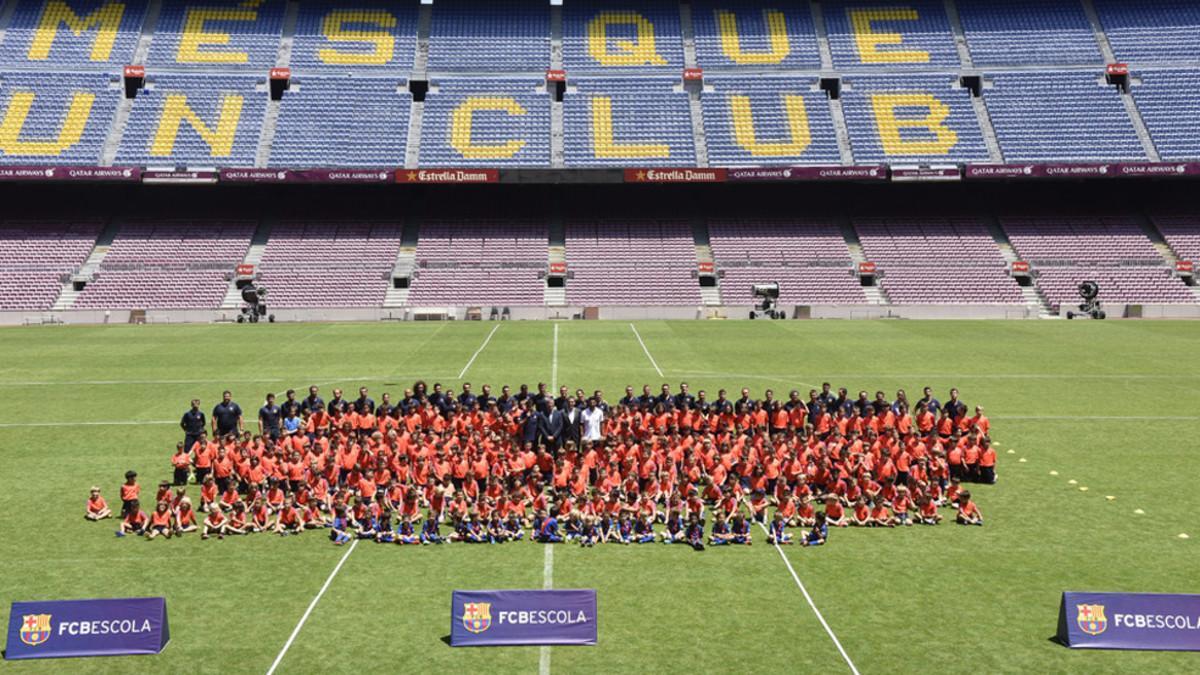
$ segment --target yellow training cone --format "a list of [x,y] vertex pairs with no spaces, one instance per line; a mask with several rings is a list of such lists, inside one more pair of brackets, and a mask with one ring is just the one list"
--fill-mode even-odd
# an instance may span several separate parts
[[1190,537],[1186,533],[1182,533],[1178,535],[1179,540],[1180,539],[1189,539]]
[[1053,476],[1057,476],[1060,474],[1056,471],[1053,470],[1048,473]]
[[1084,486],[1080,486],[1082,487],[1079,487],[1079,491],[1084,492],[1088,491],[1088,487]]
[[1138,515],[1144,515],[1144,510],[1139,508],[1140,509],[1135,509],[1134,513]]
[[1077,481],[1073,479],[1072,479],[1068,481],[1068,484],[1072,485],[1076,485],[1077,483]]

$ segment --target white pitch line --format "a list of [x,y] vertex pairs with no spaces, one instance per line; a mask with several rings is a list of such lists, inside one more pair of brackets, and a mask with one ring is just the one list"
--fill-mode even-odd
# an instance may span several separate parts
[[[856,667],[817,607],[809,593],[797,574],[782,548],[777,543],[773,545],[784,562],[807,602],[820,622],[854,675],[861,675]],[[760,527],[766,535],[769,531],[763,523],[759,522]]]
[[355,539],[344,554],[306,610],[298,623],[269,669],[266,675],[272,675],[287,652],[318,602],[326,591],[332,581],[355,548],[359,540]]
[[649,351],[635,325],[631,322],[629,325],[635,335],[645,354],[653,366],[660,377],[665,377],[663,372]]
[[[554,544],[544,544],[544,564],[543,573],[544,577],[543,588],[548,591],[553,588],[553,556]],[[540,646],[539,665],[539,675],[549,675],[550,671],[551,653],[551,647],[547,645]]]
[[1111,420],[1132,421],[1189,421],[1200,420],[1200,416],[1109,416],[1062,415],[1058,416],[995,416],[990,419],[1003,420],[1013,420],[1034,421],[1045,420],[1049,421],[1060,420],[1099,421]]
[[486,347],[500,326],[498,322],[489,333],[479,348],[472,356],[459,374],[457,379],[461,380],[479,355]]
[[557,394],[558,358],[559,336],[559,323],[554,323],[552,360],[551,381],[550,390],[553,394]]

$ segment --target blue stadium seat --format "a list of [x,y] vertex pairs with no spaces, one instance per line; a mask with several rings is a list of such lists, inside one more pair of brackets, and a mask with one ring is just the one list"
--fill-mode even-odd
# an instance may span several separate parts
[[460,80],[445,79],[432,81],[433,89],[425,96],[419,164],[424,167],[550,167],[550,99],[542,80],[497,79]]
[[681,72],[684,66],[681,21],[678,3],[664,0],[641,0],[625,5],[599,0],[572,0],[563,6],[563,65],[570,74],[625,71],[660,72]]
[[[564,146],[566,164],[572,167],[695,166],[695,147],[688,96],[683,90],[675,91],[679,79],[659,78],[618,78],[573,79],[574,91],[568,91],[564,98]],[[611,129],[606,129],[596,124],[611,121]]]
[[993,88],[984,88],[984,98],[1005,160],[1012,162],[1045,161],[1143,161],[1147,158],[1116,88],[1103,83],[1103,76],[1090,73],[1066,72],[1062,73],[1012,73],[992,76]]
[[[13,109],[14,96],[20,96],[23,106],[28,105],[27,114],[15,137],[0,136],[0,164],[99,165],[104,143],[113,121],[122,90],[119,78],[105,73],[53,73],[8,72],[0,74],[0,117],[15,124],[19,119]],[[78,117],[67,124],[73,106]]]
[[[135,99],[117,155],[117,164],[140,166],[188,165],[230,167],[253,167],[268,97],[263,77],[227,75],[171,74],[149,77],[146,88]],[[169,101],[175,107],[167,111]]]
[[[49,0],[14,0],[17,4],[0,48],[0,63],[23,66],[64,67],[75,69],[100,68],[125,65],[131,62],[141,33],[146,10],[146,0],[60,0],[54,4]],[[42,31],[39,38],[39,30],[42,26],[54,28],[54,33]]]
[[349,2],[302,2],[299,11],[290,64],[294,72],[389,72],[407,78],[413,65],[417,33],[417,4],[363,0]]
[[[748,166],[801,164],[836,164],[841,161],[827,94],[818,89],[816,78],[766,76],[750,78],[707,78],[706,83],[714,90],[702,93],[704,124],[710,166]],[[807,131],[807,138],[792,130],[794,124]]]
[[846,78],[841,98],[855,161],[861,163],[895,163],[982,162],[990,159],[968,91],[958,86],[956,74],[914,76],[853,76]]
[[1135,84],[1131,88],[1135,101],[1156,148],[1163,160],[1172,161],[1200,159],[1200,130],[1197,126],[1197,121],[1200,117],[1200,72],[1193,70],[1138,71],[1134,73]]
[[1134,2],[1123,0],[1093,0],[1107,37],[1118,61],[1137,64],[1193,62],[1200,61],[1200,4],[1192,0],[1138,0]]
[[429,72],[498,72],[507,74],[544,72],[550,66],[550,9],[547,0],[493,0],[484,4],[473,0],[439,0],[433,5],[429,51]]
[[273,139],[269,162],[272,167],[308,168],[321,167],[396,167],[404,164],[412,99],[406,81],[392,78],[296,77],[282,99],[276,133]]
[[755,0],[739,0],[731,2],[716,0],[700,0],[691,4],[698,63],[704,69],[736,68],[771,69],[819,69],[821,64],[811,5],[807,0],[792,3]]
[[[888,70],[915,68],[956,68],[960,66],[954,35],[941,0],[880,1],[858,0],[826,0],[821,3],[835,68],[860,68],[867,67]],[[900,36],[900,43],[895,43],[895,36]]]
[[244,2],[225,0],[164,0],[146,63],[155,69],[200,68],[241,68],[262,71],[276,65],[282,33],[285,0],[251,0]]
[[992,0],[957,0],[957,5],[973,64],[979,66],[1043,64],[1062,65],[1104,63],[1093,29],[1079,0],[1009,0],[1003,3]]

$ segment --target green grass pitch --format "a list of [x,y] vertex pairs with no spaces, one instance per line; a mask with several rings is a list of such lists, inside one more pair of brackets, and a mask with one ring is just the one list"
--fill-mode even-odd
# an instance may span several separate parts
[[[1051,642],[1061,590],[1200,592],[1200,497],[1195,432],[1200,416],[1200,332],[1191,322],[787,322],[637,322],[653,364],[627,322],[503,323],[462,378],[480,384],[555,382],[619,397],[623,385],[687,381],[696,389],[806,390],[824,380],[851,388],[944,392],[958,385],[967,404],[985,404],[999,448],[999,485],[974,489],[988,526],[833,532],[824,549],[785,547],[786,555],[860,672],[1196,672],[1200,664],[1190,653],[1072,651]],[[267,392],[315,384],[401,393],[417,377],[453,385],[496,323],[58,327],[0,330],[0,606],[15,600],[166,596],[173,640],[161,656],[3,664],[11,672],[114,672],[265,673],[344,552],[321,536],[155,541],[114,538],[115,523],[85,524],[82,513],[88,485],[99,483],[112,504],[124,470],[135,468],[146,491],[170,473],[169,456],[181,434],[174,423],[195,395],[208,411],[227,385],[250,416]],[[759,540],[754,546],[694,552],[684,547],[557,547],[552,561],[553,586],[598,590],[599,645],[550,649],[550,672],[806,672],[833,673],[850,671],[775,550]],[[542,588],[544,547],[528,544],[400,548],[362,543],[349,556],[280,663],[279,672],[537,672],[540,648],[451,649],[448,645],[450,592],[459,588]]]

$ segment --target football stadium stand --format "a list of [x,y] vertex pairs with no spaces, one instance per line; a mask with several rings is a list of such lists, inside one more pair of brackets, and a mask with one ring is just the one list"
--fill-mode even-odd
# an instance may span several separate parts
[[1134,64],[1195,62],[1200,60],[1200,5],[1190,0],[1141,0],[1137,2],[1127,2],[1120,0],[1092,0],[1115,56],[1119,61]]
[[702,95],[704,126],[710,164],[718,166],[757,166],[775,164],[840,164],[840,154],[827,96],[817,88],[817,78],[775,77],[766,76],[749,79],[734,77],[708,79],[713,88]]
[[442,0],[433,6],[429,45],[429,71],[436,72],[544,73],[550,64],[550,11],[548,2],[535,0],[494,0],[484,3],[473,0]]
[[1156,148],[1163,161],[1177,161],[1200,157],[1200,132],[1195,123],[1200,115],[1200,70],[1152,70],[1135,73],[1135,80],[1141,80],[1130,88],[1135,101]]
[[72,272],[85,262],[102,230],[100,222],[59,222],[39,220],[26,222],[0,222],[0,310],[46,310],[51,308],[62,290],[63,282],[62,277]]
[[[13,0],[16,4],[0,48],[0,65],[43,67],[47,69],[111,70],[133,62],[135,50],[142,33],[147,4],[145,0],[69,2],[45,0]],[[95,36],[87,35],[94,28]]]
[[289,66],[296,73],[335,72],[388,73],[407,79],[413,66],[417,40],[418,4],[364,0],[352,2],[303,2],[299,8]]
[[697,264],[692,228],[688,223],[672,220],[628,220],[576,221],[566,223],[566,256],[568,268],[574,276],[567,281],[567,303],[585,305],[700,305],[700,290],[694,275]]
[[1008,0],[1002,3],[991,0],[955,0],[973,63],[976,67],[1030,65],[1099,65],[1104,61],[1095,34],[1082,5],[1078,0]]
[[614,3],[603,0],[579,0],[564,3],[562,12],[563,30],[563,63],[568,73],[611,73],[615,71],[680,73],[685,66],[679,3],[662,0],[640,0],[626,4]]
[[1152,219],[1156,227],[1163,235],[1166,242],[1174,253],[1180,260],[1192,262],[1194,264],[1200,264],[1200,216],[1192,215],[1153,215]]
[[565,155],[567,167],[691,166],[695,164],[695,146],[688,94],[680,90],[677,79],[633,77],[627,78],[576,79],[572,84],[575,90],[564,101]]
[[426,221],[421,226],[420,241],[415,254],[417,270],[411,285],[409,304],[415,306],[501,305],[541,305],[544,301],[544,280],[549,235],[547,225],[541,222],[471,220],[467,221]]
[[821,3],[834,67],[851,71],[877,71],[915,69],[955,70],[961,66],[950,21],[942,0],[916,0],[897,2],[891,1],[866,3],[859,0],[826,0]]
[[852,259],[840,228],[832,222],[747,219],[709,221],[709,234],[714,259],[721,273],[720,285],[723,301],[732,304],[754,304],[752,285],[762,283],[779,283],[779,302],[798,304],[860,304],[868,301],[857,278],[851,274]]
[[507,79],[443,79],[431,81],[432,88],[425,98],[419,160],[420,166],[475,167],[498,167],[515,166],[546,167],[550,165],[551,120],[550,99],[543,81]]
[[691,3],[698,66],[706,70],[730,69],[739,71],[748,69],[819,70],[822,65],[811,5],[808,1],[787,3],[743,1],[734,3],[709,0]]
[[140,308],[163,309],[218,308],[228,285],[226,275],[243,259],[255,228],[254,222],[217,222],[203,220],[192,222],[139,222],[122,224],[94,276],[74,302],[72,309],[125,309]]
[[135,98],[116,159],[117,165],[152,166],[200,166],[253,167],[268,96],[263,87],[264,77],[229,75],[172,74],[147,78],[147,88]]
[[115,116],[121,95],[119,78],[103,73],[54,73],[0,72],[0,105],[4,109],[3,123],[0,127],[0,164],[17,164],[98,165],[109,128]]
[[861,163],[916,163],[987,162],[988,153],[968,91],[959,87],[955,74],[922,76],[855,76],[846,78],[843,105],[855,159]]
[[297,77],[292,80],[291,88],[283,94],[269,166],[297,168],[330,167],[382,167],[403,165],[412,99],[405,81],[393,78]]
[[263,72],[276,65],[282,36],[286,0],[248,0],[244,2],[230,2],[226,0],[186,0],[182,2],[161,2],[161,9],[145,65],[157,69],[233,69]]
[[274,224],[259,267],[261,282],[269,291],[268,302],[270,306],[284,308],[348,308],[377,307],[382,305],[400,246],[402,229],[398,223],[342,222],[292,222]]
[[984,90],[984,97],[1005,160],[1012,162],[1048,161],[1061,162],[1104,161],[1145,161],[1147,157],[1133,124],[1115,88],[1105,84],[1103,74],[1066,72],[1058,73],[1035,73],[1024,72],[991,75],[991,87]]

